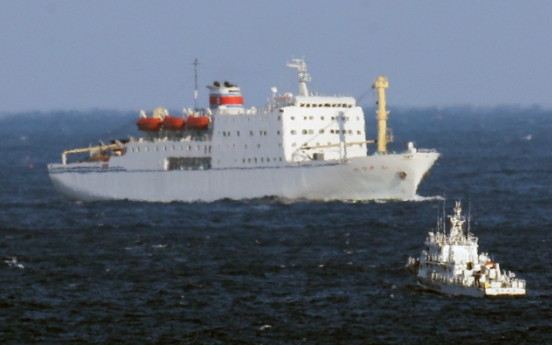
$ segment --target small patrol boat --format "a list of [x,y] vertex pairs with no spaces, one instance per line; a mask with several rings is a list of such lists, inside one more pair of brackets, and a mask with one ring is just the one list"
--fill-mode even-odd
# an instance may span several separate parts
[[513,272],[501,271],[499,263],[493,262],[488,253],[478,253],[478,240],[469,230],[469,219],[467,234],[465,234],[463,228],[466,221],[462,213],[461,202],[455,202],[454,215],[450,216],[450,229],[447,235],[443,220],[438,221],[437,233],[429,232],[425,242],[425,248],[422,252],[420,258],[410,257],[407,264],[407,269],[417,276],[418,283],[424,288],[435,292],[452,295],[464,295],[476,297],[521,296],[526,295],[526,280],[517,279]]

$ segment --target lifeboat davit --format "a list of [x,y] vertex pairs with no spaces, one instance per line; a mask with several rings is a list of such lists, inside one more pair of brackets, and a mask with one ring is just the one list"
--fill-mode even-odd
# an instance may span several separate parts
[[207,129],[210,123],[210,118],[205,116],[198,116],[190,115],[186,120],[186,124],[188,128],[193,129]]
[[160,130],[163,123],[161,119],[155,118],[151,118],[143,117],[138,120],[136,124],[137,124],[139,130],[144,131],[158,131]]
[[175,117],[168,115],[164,117],[163,123],[163,127],[164,129],[173,130],[181,130],[184,126],[186,121],[182,118]]

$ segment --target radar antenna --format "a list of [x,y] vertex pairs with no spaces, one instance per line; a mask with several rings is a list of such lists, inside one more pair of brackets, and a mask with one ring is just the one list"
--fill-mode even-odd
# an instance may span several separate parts
[[197,73],[197,67],[200,63],[199,64],[197,57],[192,64],[194,65],[195,86],[194,93],[194,109],[197,109],[198,88]]
[[468,217],[468,237],[470,233],[470,231],[471,225],[470,227],[471,221],[471,199],[469,199]]
[[299,92],[301,96],[308,96],[308,89],[306,83],[311,81],[311,77],[307,72],[307,66],[306,62],[302,59],[297,59],[293,58],[291,62],[287,63],[286,66],[291,68],[295,68],[298,70],[299,88]]

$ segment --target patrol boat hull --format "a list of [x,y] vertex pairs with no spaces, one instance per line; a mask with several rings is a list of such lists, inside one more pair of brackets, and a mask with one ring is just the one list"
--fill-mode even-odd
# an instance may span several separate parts
[[130,170],[100,162],[65,165],[61,164],[52,164],[48,166],[51,180],[57,191],[70,199],[85,201],[122,199],[155,202],[188,201],[213,201],[226,198],[233,199],[246,199],[270,196],[288,199],[329,200],[414,199],[420,182],[439,156],[437,152],[418,152],[414,153],[379,155],[351,158],[344,161],[323,161],[318,164],[314,161],[309,163],[296,163],[271,167],[197,170],[172,170],[168,171],[150,170]]
[[473,297],[504,297],[502,296],[518,297],[525,296],[526,293],[525,288],[511,287],[496,287],[498,288],[488,287],[463,286],[456,284],[450,284],[419,277],[418,278],[418,284],[424,289],[439,293],[450,295],[461,295]]

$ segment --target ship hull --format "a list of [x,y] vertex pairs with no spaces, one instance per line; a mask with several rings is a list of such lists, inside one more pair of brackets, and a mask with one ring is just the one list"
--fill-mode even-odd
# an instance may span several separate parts
[[423,288],[435,292],[450,295],[461,295],[473,297],[504,297],[511,296],[509,297],[523,296],[527,293],[524,288],[515,288],[511,287],[505,288],[487,288],[471,286],[466,286],[438,281],[431,280],[426,278],[418,277],[418,284]]
[[328,162],[247,168],[171,171],[147,170],[127,170],[123,167],[111,166],[105,169],[105,164],[99,163],[97,167],[88,165],[84,167],[72,165],[52,164],[48,166],[50,178],[58,192],[71,199],[85,201],[126,199],[131,200],[155,202],[188,201],[214,201],[220,199],[247,199],[271,196],[287,199],[330,200],[353,200],[394,199],[407,200],[415,198],[418,185],[439,156],[436,152],[419,152],[407,154],[379,155],[351,158],[343,162]]

